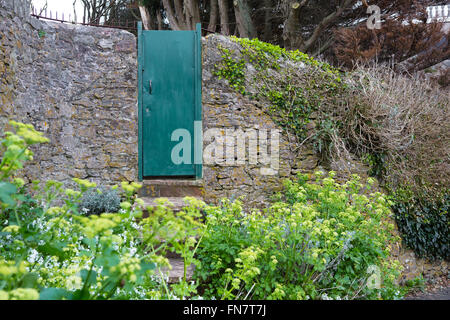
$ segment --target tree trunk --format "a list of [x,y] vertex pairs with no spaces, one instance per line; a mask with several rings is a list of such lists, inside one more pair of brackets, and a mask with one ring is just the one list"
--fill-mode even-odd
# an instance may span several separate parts
[[284,43],[285,49],[290,49],[299,48],[303,43],[303,38],[301,34],[301,31],[299,27],[299,21],[300,17],[301,9],[307,4],[308,0],[304,0],[300,2],[294,0],[290,0],[288,4],[288,11],[287,18],[284,25],[283,35],[282,36]]
[[74,19],[74,21],[77,21],[77,15],[76,4],[76,0],[74,0],[73,5]]
[[250,11],[249,7],[246,0],[234,0],[233,5],[234,3],[236,21],[237,25],[237,28],[239,32],[239,36],[243,38],[254,38],[257,36],[255,27],[251,18]]
[[301,51],[306,52],[313,48],[323,31],[341,15],[345,9],[354,4],[357,0],[345,0],[341,6],[337,7],[336,11],[323,18],[315,28],[309,39],[305,40],[302,35],[299,26],[299,22],[301,10],[308,2],[310,0],[295,1],[297,0],[286,0],[289,1],[287,19],[284,26],[283,39],[285,48],[290,49],[298,49]]
[[[174,10],[170,2],[170,0],[162,0],[165,11],[166,12],[167,18],[169,21],[170,28],[173,30],[182,30],[183,25],[179,23],[177,15],[174,11]],[[175,6],[177,2],[177,1],[178,0],[175,0]]]
[[175,12],[178,23],[180,29],[178,30],[186,30],[187,28],[188,27],[186,22],[187,22],[184,15],[183,4],[183,0],[174,0]]
[[157,20],[157,24],[158,30],[162,30],[163,28],[163,19],[161,13],[161,11],[159,10],[157,10],[156,15]]
[[150,30],[152,29],[151,24],[151,18],[148,10],[147,7],[143,6],[144,5],[139,5],[139,9],[144,30]]
[[336,11],[327,16],[317,25],[310,38],[302,44],[299,48],[301,51],[305,52],[312,48],[320,36],[324,29],[328,27],[331,24],[342,14],[345,9],[352,5],[357,1],[355,0],[347,0],[339,7],[338,7]]
[[185,0],[184,3],[185,14],[186,20],[186,25],[187,29],[191,30],[195,30],[196,24],[200,22],[200,14],[199,9],[198,0]]
[[218,3],[220,15],[221,33],[224,35],[230,35],[229,23],[228,14],[228,7],[227,0],[218,0]]
[[116,0],[110,0],[109,7],[108,9],[105,9],[105,5],[103,9],[102,15],[105,15],[105,18],[106,24],[114,25],[114,22],[117,22],[118,18],[117,11]]
[[217,23],[218,17],[218,0],[210,0],[210,17],[208,27],[208,31],[212,32],[216,32]]
[[272,0],[264,0],[264,9],[265,15],[264,19],[265,21],[263,35],[264,41],[269,42],[272,40],[272,18],[271,14],[272,8]]

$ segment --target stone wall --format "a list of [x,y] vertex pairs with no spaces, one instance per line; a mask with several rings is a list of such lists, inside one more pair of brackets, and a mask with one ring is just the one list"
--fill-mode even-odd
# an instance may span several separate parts
[[[7,120],[12,119],[32,124],[50,138],[51,143],[34,148],[36,158],[24,171],[24,178],[41,180],[54,179],[70,184],[73,177],[85,178],[108,186],[124,180],[137,180],[138,155],[137,82],[136,38],[133,34],[120,30],[54,23],[42,22],[30,17],[24,2],[17,0],[0,0],[0,129],[8,129]],[[280,189],[282,179],[291,177],[300,171],[311,172],[319,168],[319,158],[312,148],[306,144],[301,146],[292,136],[280,135],[280,166],[277,175],[262,175],[261,170],[265,165],[226,166],[222,163],[205,165],[203,170],[204,200],[215,204],[222,196],[234,199],[242,196],[248,207],[264,207],[274,192]],[[224,37],[214,35],[203,39],[203,129],[219,128],[223,136],[227,129],[278,129],[267,112],[267,107],[234,92],[225,80],[218,79],[213,74],[215,64],[219,62],[222,54],[218,48],[218,44],[231,48],[237,44]],[[439,276],[449,270],[446,263],[429,265],[417,259],[410,250],[401,249],[397,254],[405,268],[404,277],[409,280],[421,273]],[[367,168],[356,162],[351,171],[363,175]]]
[[[282,180],[296,175],[298,171],[307,172],[312,172],[319,168],[319,157],[310,145],[306,144],[300,147],[294,136],[288,137],[280,131],[279,144],[279,168],[277,173],[273,175],[262,174],[263,170],[269,166],[259,162],[255,166],[248,163],[248,145],[246,146],[247,156],[246,164],[242,166],[228,166],[222,162],[204,165],[205,201],[216,202],[222,197],[233,199],[240,197],[251,208],[265,206],[274,192],[279,191],[282,187]],[[221,62],[223,53],[218,47],[239,51],[239,45],[229,38],[219,35],[210,35],[203,39],[203,126],[204,132],[212,128],[218,128],[222,136],[226,135],[227,130],[233,130],[240,129],[244,132],[249,129],[260,130],[265,130],[269,133],[281,129],[274,122],[268,112],[269,105],[264,105],[259,102],[237,93],[229,85],[227,80],[221,79],[214,75],[215,66]],[[252,64],[247,64],[246,75],[253,73]],[[208,145],[207,140],[203,144]],[[269,153],[273,157],[271,149]]]
[[35,161],[25,169],[25,178],[43,180],[52,179],[68,182],[74,177],[84,178],[105,184],[109,184],[124,180],[136,180],[137,176],[137,76],[136,39],[134,35],[122,30],[92,27],[59,23],[43,22],[29,16],[20,1],[2,0],[0,7],[0,123],[2,130],[9,119],[30,123],[43,132],[52,142],[35,148]]
[[[52,141],[48,144],[35,147],[35,160],[25,168],[24,177],[30,180],[36,179],[45,180],[52,179],[69,183],[74,176],[110,186],[124,180],[130,181],[137,180],[138,156],[137,75],[136,37],[131,33],[120,30],[40,21],[28,16],[23,7],[13,10],[11,5],[12,1],[3,0],[0,10],[0,97],[1,101],[0,124],[3,129],[9,119],[31,123]],[[276,175],[261,175],[261,168],[268,166],[259,165],[227,166],[220,164],[204,165],[204,199],[215,204],[222,197],[236,198],[242,196],[244,201],[251,206],[263,206],[281,185],[281,179],[289,177],[302,168],[313,171],[319,160],[312,150],[301,149],[294,151],[296,142],[281,134],[280,141],[280,166]],[[227,129],[263,129],[272,130],[279,129],[260,105],[234,92],[225,81],[213,76],[215,65],[222,58],[217,46],[219,42],[225,46],[236,45],[226,37],[213,36],[203,39],[203,129],[220,128],[224,134]]]

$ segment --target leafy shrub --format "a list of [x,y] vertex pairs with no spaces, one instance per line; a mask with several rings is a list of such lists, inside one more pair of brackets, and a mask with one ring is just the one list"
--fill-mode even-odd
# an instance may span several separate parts
[[400,264],[389,257],[392,243],[400,239],[392,234],[394,227],[389,221],[391,214],[386,197],[378,191],[365,196],[362,192],[370,193],[372,179],[364,186],[356,175],[344,184],[339,184],[333,180],[333,172],[325,179],[318,171],[315,183],[307,183],[308,177],[300,175],[298,181],[286,181],[284,191],[276,202],[262,214],[256,211],[245,213],[239,201],[232,202],[224,200],[221,207],[206,207],[208,229],[197,251],[197,259],[201,262],[194,275],[200,280],[204,297],[217,297],[228,299],[322,299],[400,298],[402,294],[395,283],[401,269]]
[[169,288],[167,284],[165,267],[170,267],[166,254],[169,250],[179,252],[187,265],[194,262],[193,255],[197,237],[205,227],[195,219],[201,216],[199,210],[203,203],[190,198],[187,208],[177,214],[171,211],[163,199],[148,218],[142,219],[144,201],[134,195],[141,185],[124,181],[121,185],[123,201],[117,214],[105,213],[86,217],[80,211],[80,202],[84,195],[96,187],[95,183],[75,178],[78,190],[63,187],[62,182],[50,181],[43,183],[35,180],[28,188],[22,179],[15,177],[18,169],[22,168],[25,161],[32,159],[32,153],[28,148],[31,144],[47,142],[45,138],[30,125],[10,121],[10,125],[16,128],[16,133],[7,131],[2,141],[3,151],[0,171],[0,299],[168,299],[192,296],[196,291],[195,284],[187,283],[186,276],[178,283]]
[[433,199],[429,197],[418,197],[410,192],[403,190],[399,190],[391,197],[394,201],[393,210],[395,214],[395,219],[399,230],[406,245],[413,250],[420,257],[428,258],[432,260],[437,259],[450,259],[450,246],[449,241],[450,237],[449,228],[450,222],[449,218],[450,196],[449,192],[446,193]]
[[83,196],[81,200],[81,206],[80,206],[83,211],[85,210],[87,215],[93,214],[98,215],[104,213],[117,213],[120,208],[120,199],[117,193],[114,189],[108,189],[104,187],[101,187],[97,189],[92,189],[86,192]]
[[[417,203],[416,209],[406,202],[397,204],[397,221],[404,240],[421,255],[426,255],[426,250],[430,249],[428,256],[441,257],[448,256],[439,241],[445,241],[447,215],[440,214],[448,209],[444,202],[435,199],[431,194],[439,194],[450,185],[450,168],[448,158],[448,142],[450,104],[447,91],[434,87],[418,76],[405,76],[388,67],[378,65],[359,67],[345,74],[298,51],[287,51],[278,47],[255,40],[231,38],[241,46],[236,51],[219,48],[224,54],[221,63],[216,65],[216,75],[228,79],[230,86],[261,102],[276,123],[286,130],[289,138],[292,132],[300,143],[311,143],[331,168],[352,172],[355,155],[370,166],[370,174],[379,178],[380,182],[392,192],[410,185],[414,194],[412,203]],[[432,188],[425,197],[423,191]],[[252,68],[247,69],[246,64],[252,64]],[[315,122],[310,126],[306,125],[311,121]],[[439,246],[439,250],[429,246]]]
[[[417,77],[412,78],[396,74],[393,70],[379,66],[370,68],[358,68],[353,74],[353,78],[349,79],[348,94],[343,103],[338,104],[327,111],[333,118],[341,123],[337,135],[332,143],[361,156],[371,168],[369,173],[377,176],[392,196],[395,203],[393,208],[398,228],[405,243],[421,257],[448,259],[448,220],[448,196],[435,197],[447,193],[450,180],[450,168],[448,160],[449,104],[448,94]],[[408,195],[403,195],[406,188]]]

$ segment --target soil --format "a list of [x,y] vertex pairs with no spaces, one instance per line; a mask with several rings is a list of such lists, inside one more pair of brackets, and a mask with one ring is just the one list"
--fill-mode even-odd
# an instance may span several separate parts
[[417,290],[412,292],[405,297],[405,300],[450,300],[450,285],[448,276],[444,276],[428,280],[423,290]]

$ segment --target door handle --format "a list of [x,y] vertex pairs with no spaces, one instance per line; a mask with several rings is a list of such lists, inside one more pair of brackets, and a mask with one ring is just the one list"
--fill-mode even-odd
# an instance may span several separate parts
[[152,80],[149,80],[149,94],[152,94]]

